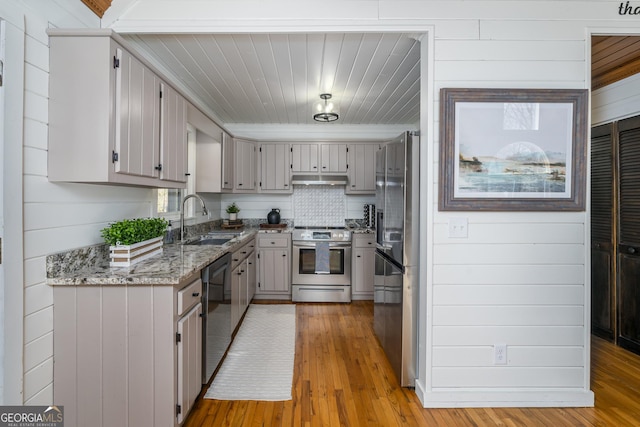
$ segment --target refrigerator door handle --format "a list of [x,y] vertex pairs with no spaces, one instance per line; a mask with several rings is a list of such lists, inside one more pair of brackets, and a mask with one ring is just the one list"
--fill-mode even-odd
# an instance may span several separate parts
[[378,209],[377,211],[376,209],[376,240],[379,245],[383,245],[384,243],[384,221],[383,223],[384,217],[383,211],[382,209]]

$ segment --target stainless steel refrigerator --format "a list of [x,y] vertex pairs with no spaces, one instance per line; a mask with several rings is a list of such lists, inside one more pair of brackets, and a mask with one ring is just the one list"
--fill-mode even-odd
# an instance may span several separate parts
[[419,178],[419,138],[417,134],[406,132],[395,139],[384,144],[377,154],[376,161],[376,225],[377,245],[375,267],[374,294],[374,330],[402,386],[414,387],[416,378],[418,275]]

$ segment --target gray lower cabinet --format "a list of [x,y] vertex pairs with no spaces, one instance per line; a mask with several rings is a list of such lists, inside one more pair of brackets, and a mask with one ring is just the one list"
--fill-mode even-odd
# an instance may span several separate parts
[[352,299],[357,300],[366,300],[373,299],[375,264],[375,234],[353,234],[352,243]]
[[258,283],[256,291],[256,298],[291,299],[291,292],[290,274],[291,268],[291,233],[285,233],[278,234],[272,233],[266,233],[264,234],[258,234],[257,240],[258,258]]
[[202,335],[200,314],[202,310],[200,293],[202,288],[200,277],[193,277],[181,286],[159,285],[123,285],[54,286],[54,401],[65,408],[65,426],[134,426],[141,427],[178,426],[185,419],[201,388],[201,355]]
[[231,334],[235,330],[243,316],[251,301],[255,292],[255,239],[252,239],[241,247],[234,251],[232,255],[231,276]]
[[186,314],[177,321],[177,367],[178,365],[177,378],[178,387],[177,394],[177,402],[176,411],[178,425],[183,422],[199,394],[201,389],[202,349],[202,304],[199,303]]

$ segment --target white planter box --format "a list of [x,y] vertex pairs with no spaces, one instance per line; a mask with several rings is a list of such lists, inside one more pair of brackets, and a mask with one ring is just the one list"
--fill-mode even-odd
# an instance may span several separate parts
[[158,238],[151,239],[131,245],[110,246],[110,267],[127,267],[158,254],[162,253],[163,249],[163,237],[156,237]]

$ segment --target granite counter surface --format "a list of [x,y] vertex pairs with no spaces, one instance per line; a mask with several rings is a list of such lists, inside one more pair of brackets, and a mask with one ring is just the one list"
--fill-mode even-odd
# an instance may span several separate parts
[[349,228],[347,229],[353,233],[351,234],[375,234],[376,230],[375,229],[363,228]]
[[162,253],[129,267],[110,268],[108,257],[94,263],[89,267],[69,272],[54,270],[48,271],[47,284],[52,285],[66,285],[70,286],[87,285],[178,285],[188,278],[197,274],[203,268],[227,252],[232,252],[248,240],[256,235],[257,229],[245,231],[241,236],[235,238],[230,242],[222,246],[204,245],[184,245],[177,243],[164,245]]

